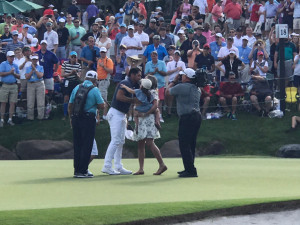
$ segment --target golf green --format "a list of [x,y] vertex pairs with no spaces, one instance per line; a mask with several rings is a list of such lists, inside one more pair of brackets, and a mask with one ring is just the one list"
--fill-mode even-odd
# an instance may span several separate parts
[[[241,158],[196,158],[196,166],[198,170],[198,178],[178,178],[176,172],[182,169],[182,162],[180,158],[165,159],[168,170],[160,176],[153,176],[152,173],[157,171],[158,165],[155,159],[145,159],[145,175],[140,176],[126,175],[111,176],[100,173],[103,165],[103,160],[94,160],[89,167],[95,177],[91,179],[76,179],[72,178],[73,171],[72,160],[47,160],[25,161],[2,161],[0,165],[1,176],[0,189],[1,196],[0,207],[0,222],[6,211],[37,209],[46,209],[91,206],[107,206],[130,205],[156,203],[171,203],[177,207],[178,203],[183,202],[188,205],[188,202],[197,202],[197,204],[212,202],[214,208],[220,208],[222,202],[243,202],[260,203],[265,201],[300,199],[300,160],[296,159],[262,158]],[[138,159],[127,159],[122,161],[125,167],[134,171],[138,168]]]

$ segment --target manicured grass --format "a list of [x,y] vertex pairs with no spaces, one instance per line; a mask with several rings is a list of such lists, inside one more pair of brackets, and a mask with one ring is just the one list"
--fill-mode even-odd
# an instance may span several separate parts
[[[155,217],[175,215],[248,204],[296,199],[300,199],[300,164],[298,159],[258,158],[197,158],[196,162],[199,178],[183,179],[177,178],[176,171],[183,169],[181,159],[164,159],[169,169],[161,176],[152,176],[158,166],[154,159],[147,159],[145,163],[145,176],[110,176],[101,174],[100,170],[103,164],[103,160],[95,160],[90,166],[95,175],[94,179],[72,179],[72,160],[3,161],[0,165],[2,173],[0,187],[1,198],[0,205],[0,224],[109,224]],[[122,160],[126,168],[134,170],[138,168],[137,159]]]

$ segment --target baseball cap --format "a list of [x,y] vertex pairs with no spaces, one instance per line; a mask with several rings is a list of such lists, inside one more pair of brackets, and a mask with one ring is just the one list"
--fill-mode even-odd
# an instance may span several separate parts
[[194,30],[191,28],[189,29],[188,30],[189,35],[190,34],[194,34]]
[[27,24],[24,24],[23,27],[24,28],[28,28],[31,27]]
[[91,3],[95,3],[95,0],[91,0]]
[[127,27],[126,24],[122,23],[121,22],[120,27],[125,27],[126,28]]
[[175,51],[176,47],[175,45],[170,45],[168,48],[168,50],[173,49],[174,49]]
[[39,43],[42,44],[47,44],[47,41],[45,40],[43,40]]
[[39,59],[38,55],[32,55],[31,54],[30,59],[37,59],[38,60]]
[[199,25],[196,27],[195,26],[195,30],[199,30],[197,29],[202,30],[204,29],[203,26]]
[[59,20],[60,23],[65,23],[65,19],[61,18]]
[[101,47],[100,50],[100,52],[107,52],[107,49],[105,47]]
[[150,88],[151,90],[152,84],[152,83],[150,79],[141,79],[141,84],[143,88],[144,86],[144,88],[149,90]]
[[156,19],[152,18],[150,21],[150,23],[156,23]]
[[258,56],[263,55],[265,54],[261,51],[258,51],[257,54]]
[[14,35],[18,35],[19,34],[17,30],[15,30],[13,31],[12,32],[13,37]]
[[226,39],[229,40],[233,40],[233,37],[230,36]]
[[14,51],[8,51],[6,55],[7,56],[14,56],[15,55]]
[[180,56],[181,54],[182,53],[178,50],[177,49],[174,53],[174,54],[178,53]]
[[103,18],[97,18],[95,21],[95,23],[101,22],[105,21],[101,19]]
[[155,8],[158,10],[162,10],[163,9],[159,6]]
[[24,20],[24,22],[29,22],[29,18],[27,17],[25,17]]
[[247,36],[243,36],[242,39],[242,40],[246,40],[249,41],[249,40]]
[[53,12],[58,12],[58,10],[56,9],[54,9]]
[[153,39],[160,40],[160,36],[159,35],[155,35],[154,34]]
[[137,24],[141,25],[140,24],[145,26],[146,25],[145,21],[141,21]]
[[47,7],[51,8],[54,8],[54,5],[51,4]]
[[216,36],[222,38],[223,37],[221,33],[216,33]]
[[60,12],[61,15],[64,15],[64,12]]
[[35,47],[38,43],[38,39],[37,38],[33,38],[31,41],[31,47]]
[[207,42],[206,44],[204,44],[203,48],[210,48],[210,46]]
[[236,31],[238,32],[242,32],[243,31],[242,27],[238,27]]
[[165,21],[163,17],[161,17],[157,20],[162,22]]
[[47,22],[46,25],[47,26],[52,26],[52,23],[51,22]]
[[122,49],[120,48],[127,49],[126,45],[122,44],[122,46],[121,44],[119,48]]
[[231,49],[229,52],[229,54],[234,53],[232,54],[236,54],[235,50]]
[[128,27],[128,31],[130,29],[134,30],[134,26],[133,25],[129,25]]
[[119,12],[123,13],[124,11],[122,7],[121,9],[120,7]]
[[70,56],[74,56],[73,55],[77,56],[77,52],[73,51],[70,53]]
[[181,28],[177,33],[178,34],[184,34],[184,32]]
[[94,71],[91,70],[87,72],[85,77],[87,78],[96,79],[97,77],[97,73]]
[[184,74],[188,77],[191,78],[195,78],[196,73],[195,72],[193,69],[189,68],[188,68],[184,70]]
[[78,1],[74,0],[72,2],[72,4],[77,4],[77,2]]

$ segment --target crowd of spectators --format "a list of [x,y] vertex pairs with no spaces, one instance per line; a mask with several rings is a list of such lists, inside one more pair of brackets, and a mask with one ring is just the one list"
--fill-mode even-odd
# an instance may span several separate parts
[[[54,5],[49,5],[40,17],[33,12],[27,17],[21,14],[16,15],[4,14],[0,20],[0,76],[1,86],[0,90],[1,114],[0,127],[4,126],[7,113],[5,106],[9,105],[7,125],[14,125],[12,118],[19,102],[27,102],[22,106],[27,112],[27,120],[33,120],[35,105],[38,113],[38,119],[45,119],[45,107],[53,102],[55,93],[61,93],[64,117],[67,117],[67,108],[70,94],[76,85],[82,82],[88,69],[98,73],[98,87],[104,99],[109,102],[107,91],[110,85],[116,84],[125,78],[130,68],[139,66],[143,72],[143,76],[154,75],[158,82],[160,122],[164,122],[164,116],[171,117],[173,109],[173,97],[165,93],[166,86],[185,68],[190,68],[207,73],[208,83],[202,88],[202,115],[204,119],[212,97],[217,95],[217,104],[221,105],[228,118],[236,119],[236,107],[245,94],[261,116],[267,115],[272,108],[272,99],[278,84],[276,79],[279,75],[279,42],[275,33],[275,23],[288,24],[290,37],[285,40],[285,69],[286,85],[300,86],[299,36],[300,26],[300,0],[268,0],[184,0],[179,3],[170,21],[164,18],[164,9],[158,5],[153,12],[146,11],[145,0],[127,0],[123,7],[115,11],[99,9],[95,0],[85,9],[81,10],[78,6],[76,0],[72,0],[72,5],[60,12],[56,10]],[[102,116],[105,120],[108,106],[107,102]]]

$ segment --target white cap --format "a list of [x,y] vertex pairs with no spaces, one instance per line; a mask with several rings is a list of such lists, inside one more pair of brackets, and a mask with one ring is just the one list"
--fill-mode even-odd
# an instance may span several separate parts
[[247,36],[243,36],[242,39],[242,40],[246,40],[249,41],[249,40]]
[[143,88],[144,86],[144,88],[149,90],[150,88],[151,90],[152,84],[152,83],[150,79],[141,79],[141,84]]
[[55,12],[58,12],[58,10],[56,9],[52,10]]
[[189,68],[188,68],[184,70],[184,74],[188,77],[191,78],[195,78],[196,73],[195,72],[193,69]]
[[40,44],[44,44],[43,43],[47,44],[47,41],[46,40],[42,40],[40,43]]
[[222,38],[223,37],[221,33],[216,33],[216,36]]
[[8,51],[6,55],[7,56],[14,56],[15,55],[14,51]]
[[38,39],[37,38],[33,38],[31,41],[31,47],[35,47],[38,43]]
[[179,50],[175,50],[174,54],[179,53],[177,54],[181,55],[181,52]]
[[100,52],[107,52],[107,49],[105,47],[101,47],[100,50]]
[[231,49],[230,48],[229,54],[234,53],[232,54],[236,54],[235,50]]
[[65,19],[64,18],[60,18],[59,21],[59,22],[64,23],[65,23]]
[[178,34],[184,34],[185,33],[184,30],[180,29],[177,33]]
[[51,4],[47,7],[51,8],[50,7],[54,8],[54,5]]
[[95,23],[101,22],[105,21],[100,18],[97,18],[95,21]]
[[95,3],[95,0],[91,0],[91,3]]
[[32,55],[31,54],[30,59],[37,59],[38,60],[39,59],[38,55]]
[[134,31],[134,26],[133,25],[129,25],[128,27],[128,31],[129,29],[133,29]]
[[97,73],[95,71],[91,70],[87,72],[85,77],[95,79],[97,78]]
[[162,10],[163,9],[159,6],[155,8],[158,10]]
[[124,12],[123,8],[120,8],[119,10],[122,14]]

